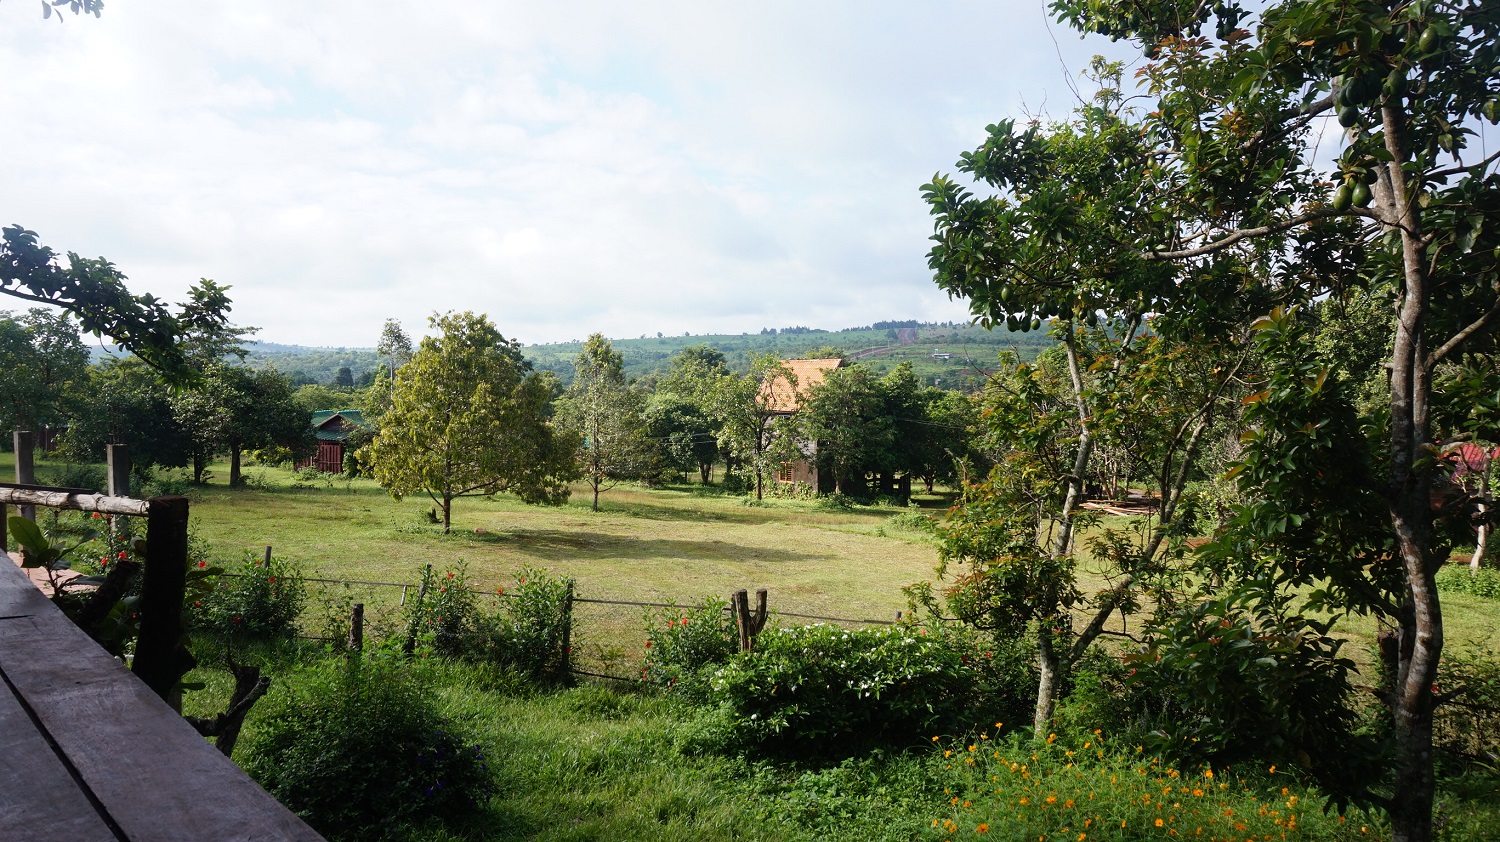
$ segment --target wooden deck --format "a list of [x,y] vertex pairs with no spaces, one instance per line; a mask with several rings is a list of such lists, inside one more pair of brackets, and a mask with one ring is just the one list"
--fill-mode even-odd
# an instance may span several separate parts
[[145,684],[95,644],[53,606],[14,563],[0,562],[0,769],[0,839],[39,842],[154,842],[220,840],[321,840],[319,835],[264,791],[164,703]]

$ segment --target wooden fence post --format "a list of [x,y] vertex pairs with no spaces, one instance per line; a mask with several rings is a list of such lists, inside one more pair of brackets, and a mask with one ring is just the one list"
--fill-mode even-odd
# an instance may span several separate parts
[[575,584],[573,578],[567,578],[565,582],[565,594],[563,610],[562,645],[562,668],[558,679],[565,680],[571,673],[571,649]]
[[[14,430],[13,435],[13,446],[16,484],[31,485],[36,484],[34,461],[34,448],[35,434],[31,431]],[[35,522],[35,506],[22,503],[18,508],[18,514],[22,517]]]
[[175,698],[174,689],[182,676],[195,665],[192,655],[181,645],[183,629],[181,616],[187,569],[187,539],[189,499],[179,496],[165,496],[147,500],[147,555],[138,610],[140,615],[140,631],[132,669],[153,691],[180,712],[180,699]]
[[347,643],[350,650],[357,653],[362,650],[363,637],[364,603],[354,603],[352,609],[349,634]]
[[[128,446],[123,444],[108,444],[106,448],[107,466],[107,480],[106,493],[112,497],[129,497],[130,460]],[[128,543],[130,537],[129,522],[124,516],[114,515],[109,518],[111,535]]]
[[408,627],[408,634],[404,647],[405,654],[409,656],[414,654],[417,633],[420,620],[420,613],[431,575],[432,566],[430,563],[425,565],[422,579],[411,620]]
[[8,552],[8,510],[6,504],[0,502],[0,557]]
[[731,596],[731,606],[735,616],[739,632],[739,644],[741,652],[748,652],[753,650],[755,638],[763,628],[768,617],[767,602],[767,591],[759,588],[756,593],[757,603],[753,615],[750,608],[747,590],[742,589],[734,592]]
[[730,593],[730,604],[735,620],[738,631],[738,651],[743,652],[749,651],[750,646],[749,627],[750,618],[748,604],[748,595],[746,590],[742,589]]
[[272,546],[268,545],[265,547],[264,558],[264,564],[268,569],[270,565],[272,557]]

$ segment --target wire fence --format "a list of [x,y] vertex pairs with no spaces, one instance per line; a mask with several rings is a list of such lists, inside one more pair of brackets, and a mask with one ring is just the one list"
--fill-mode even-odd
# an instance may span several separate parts
[[[663,612],[693,613],[705,609],[706,603],[678,603],[590,597],[575,593],[571,608],[572,641],[569,667],[574,674],[622,680],[639,680],[646,649],[648,614]],[[296,577],[305,587],[306,600],[299,622],[300,636],[305,639],[335,642],[347,639],[354,605],[361,604],[365,638],[393,638],[407,634],[408,611],[421,596],[420,582],[399,583],[370,580]],[[798,626],[816,623],[831,623],[854,628],[897,624],[898,619],[852,618],[769,609],[767,626]],[[493,612],[514,594],[471,585],[481,611]],[[221,576],[238,578],[241,574],[225,573]]]

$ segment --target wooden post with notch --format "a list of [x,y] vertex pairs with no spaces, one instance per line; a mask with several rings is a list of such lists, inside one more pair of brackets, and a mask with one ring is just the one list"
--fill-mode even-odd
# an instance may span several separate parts
[[136,653],[132,669],[153,691],[176,709],[180,710],[180,700],[175,699],[174,689],[182,676],[196,664],[182,643],[183,632],[182,611],[188,562],[187,534],[189,505],[188,497],[164,496],[147,501],[147,554],[138,609],[141,621]]
[[[20,485],[34,485],[36,482],[34,460],[34,448],[35,434],[31,431],[14,430],[13,435],[13,446],[16,483]],[[18,513],[21,517],[35,522],[35,506],[27,504],[20,504]]]
[[755,638],[764,627],[767,617],[767,590],[757,589],[757,605],[753,615],[750,609],[748,595],[744,588],[731,594],[730,601],[735,615],[739,633],[739,648],[741,652],[748,652],[753,650]]
[[353,652],[361,652],[363,641],[364,603],[353,603],[350,622],[350,629],[347,642],[348,649]]

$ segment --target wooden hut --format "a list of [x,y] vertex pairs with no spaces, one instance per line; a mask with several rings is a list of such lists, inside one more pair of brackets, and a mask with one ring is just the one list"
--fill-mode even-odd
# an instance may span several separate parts
[[313,467],[325,473],[340,473],[344,472],[345,442],[354,431],[361,429],[371,429],[371,425],[364,419],[360,410],[344,409],[315,411],[311,417],[311,425],[318,441],[318,450],[314,456],[297,462],[296,468]]

